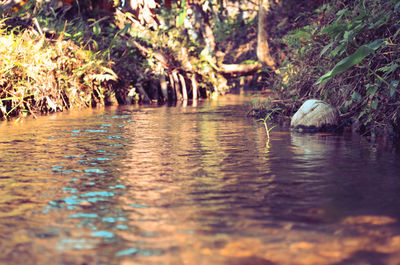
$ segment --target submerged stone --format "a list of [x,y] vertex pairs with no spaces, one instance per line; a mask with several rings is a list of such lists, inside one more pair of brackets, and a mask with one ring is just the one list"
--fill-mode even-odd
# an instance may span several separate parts
[[331,131],[336,129],[338,125],[339,121],[339,113],[334,107],[324,101],[312,99],[306,101],[294,115],[291,120],[290,129],[299,132],[308,132],[327,131]]

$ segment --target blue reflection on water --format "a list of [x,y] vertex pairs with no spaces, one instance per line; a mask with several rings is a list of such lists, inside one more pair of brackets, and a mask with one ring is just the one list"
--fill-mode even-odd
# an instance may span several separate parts
[[117,252],[115,255],[118,256],[123,256],[135,254],[139,251],[138,250],[137,248],[131,248],[123,250]]
[[127,225],[121,224],[117,224],[115,227],[116,229],[121,230],[127,230],[129,227]]
[[141,249],[133,247],[131,248],[126,249],[116,252],[115,256],[128,256],[133,255],[150,256],[158,256],[163,254],[163,251],[162,251],[158,249]]
[[80,197],[92,197],[99,196],[110,197],[114,196],[114,193],[113,192],[101,191],[97,191],[95,192],[91,192],[85,193],[80,195]]
[[106,130],[99,129],[97,130],[88,130],[88,129],[84,131],[89,132],[94,132],[92,133],[104,132],[104,133],[108,131]]
[[67,239],[63,239],[57,244],[56,249],[60,251],[68,250],[69,249],[81,250],[94,249],[97,244],[97,242],[92,240],[93,241],[83,238],[65,238]]
[[114,237],[114,233],[107,231],[95,231],[97,232],[93,232],[90,234],[94,237],[110,238],[113,238]]
[[[68,146],[72,149],[66,149],[67,153],[62,155],[65,160],[50,167],[53,172],[60,174],[69,174],[64,177],[70,177],[61,191],[65,195],[60,198],[50,201],[43,211],[44,215],[56,211],[70,211],[66,219],[75,229],[83,229],[82,233],[73,233],[67,232],[68,238],[60,239],[55,248],[60,251],[67,250],[75,250],[94,249],[103,243],[109,244],[119,240],[119,236],[113,232],[130,229],[124,211],[115,206],[116,197],[125,192],[126,186],[114,182],[119,179],[114,173],[115,163],[118,163],[117,156],[121,155],[123,143],[129,140],[122,137],[121,132],[127,123],[132,123],[130,115],[119,115],[109,116],[105,115],[97,118],[107,120],[106,122],[96,123],[98,127],[92,127],[69,131],[65,136],[70,138],[66,142],[74,141]],[[119,256],[132,254],[136,251],[142,255],[147,255],[152,251],[135,249],[120,251]],[[135,205],[136,208],[148,208],[143,205]]]
[[117,116],[112,116],[113,119],[119,119],[131,117],[131,115],[115,115]]
[[98,214],[94,213],[76,213],[71,215],[70,214],[69,218],[97,218],[98,216]]
[[90,173],[97,173],[101,174],[102,173],[107,173],[104,171],[96,168],[94,169],[85,169],[85,172]]
[[114,189],[123,189],[127,187],[124,185],[118,184],[120,185],[110,186],[107,188]]
[[76,188],[68,187],[63,187],[63,192],[76,193],[77,191],[77,189]]
[[135,208],[149,208],[147,206],[138,204],[129,204],[128,206]]
[[105,158],[100,157],[96,158],[90,158],[92,159],[101,161],[112,160],[114,159],[112,158]]
[[122,137],[118,135],[111,135],[113,136],[108,136],[107,139],[119,139]]
[[63,157],[67,158],[73,158],[84,157],[84,155],[67,155]]

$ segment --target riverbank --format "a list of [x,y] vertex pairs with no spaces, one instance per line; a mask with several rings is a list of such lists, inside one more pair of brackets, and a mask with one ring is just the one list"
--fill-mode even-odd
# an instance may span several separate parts
[[21,117],[65,110],[73,107],[77,108],[107,104],[106,95],[110,94],[110,81],[116,81],[117,76],[111,68],[113,62],[105,60],[104,56],[91,50],[86,47],[78,45],[71,40],[64,40],[64,31],[56,38],[46,38],[40,28],[30,28],[22,29],[6,27],[4,19],[0,24],[0,119],[7,119],[14,117]]
[[[3,47],[0,51],[1,84],[0,99],[0,119],[6,119],[59,111],[67,109],[111,104],[154,103],[172,103],[183,100],[213,97],[226,92],[227,88],[225,78],[215,71],[215,60],[203,45],[202,40],[189,40],[187,36],[182,36],[182,32],[186,30],[174,17],[184,9],[156,5],[159,9],[156,13],[149,0],[137,12],[128,4],[115,3],[113,7],[102,1],[103,5],[95,1],[55,1],[46,4],[35,1],[27,1],[12,7],[0,3],[0,14],[2,18],[0,26],[0,35]],[[142,15],[150,16],[143,19]]]
[[[0,110],[2,119],[17,116],[58,111],[74,107],[105,105],[115,102],[119,104],[172,102],[216,96],[237,88],[243,90],[272,91],[274,100],[255,100],[255,107],[263,113],[273,110],[289,118],[307,98],[323,99],[340,110],[342,126],[350,126],[356,131],[364,135],[398,135],[400,130],[398,123],[400,112],[399,98],[400,52],[400,4],[393,0],[389,1],[377,0],[366,4],[362,1],[345,2],[337,0],[325,4],[321,1],[271,1],[267,21],[270,52],[276,64],[276,70],[266,67],[259,68],[257,64],[257,7],[248,10],[228,0],[224,11],[217,6],[209,6],[204,10],[195,5],[185,8],[179,4],[168,6],[162,0],[155,9],[148,2],[134,14],[127,12],[126,7],[103,10],[87,8],[85,13],[72,4],[66,9],[57,9],[57,14],[45,7],[38,8],[35,1],[28,1],[32,6],[14,13],[8,13],[9,17],[2,21],[1,33],[2,45]],[[237,66],[249,66],[257,72],[237,72]],[[236,66],[235,71],[229,72],[225,66]]]
[[[399,133],[400,104],[398,103],[400,88],[399,84],[400,68],[400,3],[396,1],[342,1],[336,0],[296,14],[294,18],[290,16],[281,17],[281,9],[285,8],[284,4],[273,7],[270,13],[271,19],[271,39],[270,46],[276,60],[280,62],[279,71],[270,82],[269,86],[276,94],[277,100],[257,101],[254,107],[257,111],[279,111],[282,115],[290,117],[306,99],[318,99],[326,101],[336,107],[340,113],[342,127],[350,127],[355,131],[363,135],[375,137],[384,135],[398,137]],[[279,31],[279,23],[285,18],[296,28],[285,32]],[[279,59],[278,55],[284,55],[283,60]]]

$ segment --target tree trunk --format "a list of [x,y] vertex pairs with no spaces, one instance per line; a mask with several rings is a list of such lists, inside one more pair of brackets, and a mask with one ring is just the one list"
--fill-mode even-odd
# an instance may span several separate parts
[[195,73],[192,73],[191,79],[192,85],[192,95],[193,101],[197,101],[198,88],[196,78]]
[[163,100],[166,101],[168,100],[168,87],[165,75],[163,73],[160,77],[160,83],[161,91],[163,96]]
[[188,98],[186,85],[184,77],[180,74],[178,74],[179,79],[181,84],[182,92],[183,100],[187,100]]
[[183,97],[182,98],[182,94],[180,90],[180,81],[178,76],[178,72],[177,70],[173,70],[171,74],[174,82],[174,86],[176,95],[176,99],[180,101]]
[[267,15],[269,7],[269,0],[259,0],[259,4],[258,25],[257,50],[257,56],[259,61],[269,66],[274,70],[275,70],[275,63],[269,52],[268,36],[267,27]]

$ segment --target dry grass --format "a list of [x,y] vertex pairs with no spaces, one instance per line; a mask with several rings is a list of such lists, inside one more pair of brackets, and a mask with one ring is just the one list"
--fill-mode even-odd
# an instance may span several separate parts
[[95,105],[99,103],[104,103],[104,93],[112,79],[116,81],[117,77],[111,69],[111,63],[103,61],[101,56],[76,45],[72,42],[63,40],[62,35],[56,40],[47,39],[32,29],[27,29],[20,31],[14,29],[9,32],[0,21],[0,119],[7,119],[13,116],[25,116],[29,114],[53,112],[75,107]]

